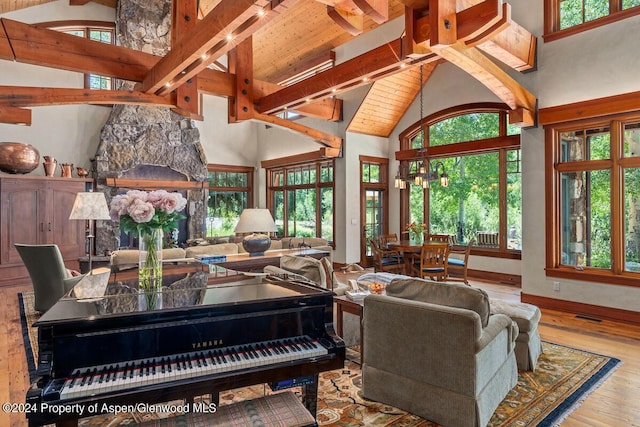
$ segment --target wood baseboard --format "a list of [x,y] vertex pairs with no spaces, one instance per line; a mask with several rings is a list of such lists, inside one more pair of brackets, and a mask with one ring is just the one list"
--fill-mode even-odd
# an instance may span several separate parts
[[522,302],[533,304],[541,308],[544,308],[572,313],[581,316],[598,320],[608,320],[622,322],[636,325],[640,325],[640,312],[582,303],[557,299],[546,297],[522,293],[521,298]]
[[493,272],[488,271],[474,270],[469,269],[467,273],[468,277],[479,280],[486,281],[496,282],[510,285],[521,286],[522,281],[520,275],[516,275]]

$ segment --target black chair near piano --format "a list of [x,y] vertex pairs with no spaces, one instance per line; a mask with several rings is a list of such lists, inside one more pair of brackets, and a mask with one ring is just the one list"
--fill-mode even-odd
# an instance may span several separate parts
[[66,268],[58,246],[54,244],[35,245],[23,244],[16,244],[14,245],[27,269],[33,285],[35,301],[35,310],[41,312],[45,312],[82,279],[85,275],[80,275],[74,276],[72,272]]

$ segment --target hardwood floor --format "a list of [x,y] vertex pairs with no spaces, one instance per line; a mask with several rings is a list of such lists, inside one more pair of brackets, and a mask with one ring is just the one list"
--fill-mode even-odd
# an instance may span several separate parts
[[[608,321],[598,321],[576,317],[572,314],[549,310],[543,310],[539,329],[543,340],[566,345],[608,355],[621,359],[623,363],[561,426],[566,427],[591,426],[598,427],[640,427],[640,326]],[[0,287],[0,299],[5,301],[0,316],[0,402],[23,403],[29,385],[26,361],[19,316],[17,292],[29,290],[31,286]],[[485,289],[490,297],[515,301],[519,301],[520,289],[512,286],[474,281],[473,285]],[[27,425],[25,415],[21,413],[7,413],[3,411],[0,415],[0,426],[22,427]]]

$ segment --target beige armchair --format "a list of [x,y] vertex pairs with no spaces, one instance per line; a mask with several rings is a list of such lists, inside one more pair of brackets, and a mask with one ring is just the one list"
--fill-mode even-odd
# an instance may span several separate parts
[[485,427],[496,408],[517,382],[517,369],[514,351],[518,328],[508,316],[500,314],[490,314],[489,299],[485,291],[460,284],[441,283],[418,279],[395,279],[386,288],[387,295],[370,295],[365,298],[363,319],[364,335],[363,394],[365,398],[391,405],[447,427]]

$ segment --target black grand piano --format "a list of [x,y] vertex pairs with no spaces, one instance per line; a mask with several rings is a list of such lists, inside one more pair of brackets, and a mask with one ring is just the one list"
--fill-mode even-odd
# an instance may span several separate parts
[[161,302],[155,310],[146,310],[131,272],[110,274],[104,295],[88,298],[71,293],[58,302],[37,321],[39,350],[37,378],[26,395],[27,415],[30,426],[54,423],[58,425],[76,425],[78,418],[96,415],[107,407],[164,402],[182,399],[191,403],[196,396],[209,395],[216,405],[219,391],[261,383],[302,385],[302,402],[315,418],[316,413],[318,373],[343,367],[345,358],[344,342],[335,334],[333,327],[333,293],[309,284],[277,277],[256,277],[236,276],[217,284],[207,266],[196,264],[189,268],[180,267],[163,275]]

